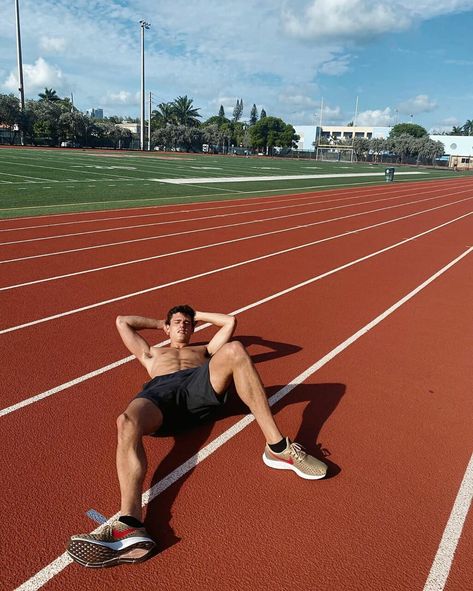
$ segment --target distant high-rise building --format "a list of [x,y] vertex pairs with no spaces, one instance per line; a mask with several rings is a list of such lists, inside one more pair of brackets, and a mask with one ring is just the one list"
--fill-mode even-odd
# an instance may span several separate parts
[[100,120],[103,119],[103,109],[101,108],[92,108],[87,110],[87,115],[89,115],[89,117]]

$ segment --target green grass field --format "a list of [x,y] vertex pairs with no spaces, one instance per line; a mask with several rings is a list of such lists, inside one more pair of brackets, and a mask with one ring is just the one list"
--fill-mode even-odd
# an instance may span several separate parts
[[[384,183],[385,164],[335,163],[311,160],[256,157],[215,156],[211,155],[109,152],[89,150],[2,149],[0,151],[0,218],[90,210],[99,210],[163,204],[230,199],[261,195],[269,195],[378,184]],[[395,182],[407,182],[452,177],[461,175],[444,168],[402,167],[396,166]],[[288,176],[301,178],[281,179]]]

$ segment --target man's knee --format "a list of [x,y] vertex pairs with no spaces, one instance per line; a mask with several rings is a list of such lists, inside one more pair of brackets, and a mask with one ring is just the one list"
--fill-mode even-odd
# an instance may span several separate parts
[[116,421],[118,438],[121,439],[132,437],[136,437],[141,435],[141,429],[139,424],[139,420],[134,416],[125,411],[118,416]]
[[220,350],[233,364],[241,360],[248,358],[248,354],[245,348],[240,341],[232,341],[222,346]]

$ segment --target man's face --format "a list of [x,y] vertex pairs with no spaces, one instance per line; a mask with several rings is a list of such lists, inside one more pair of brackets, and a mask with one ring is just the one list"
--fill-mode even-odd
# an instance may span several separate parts
[[172,315],[169,326],[165,324],[164,329],[170,338],[172,342],[184,343],[186,344],[189,342],[194,330],[191,318],[179,312]]

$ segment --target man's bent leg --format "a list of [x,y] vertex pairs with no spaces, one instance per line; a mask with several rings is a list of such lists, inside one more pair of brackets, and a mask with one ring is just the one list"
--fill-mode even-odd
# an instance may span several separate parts
[[263,461],[267,466],[278,469],[291,470],[302,478],[313,480],[325,477],[327,470],[326,464],[306,453],[300,445],[292,442],[287,438],[283,438],[276,424],[270,409],[262,382],[247,352],[239,342],[233,341],[221,347],[212,358],[209,365],[211,383],[217,394],[225,391],[233,380],[239,397],[247,404],[264,434],[267,442],[263,456]]
[[259,375],[245,348],[237,341],[233,341],[222,346],[215,354],[210,361],[209,368],[211,385],[218,394],[224,392],[233,381],[238,395],[249,408],[254,416],[264,435],[268,444],[274,444],[280,442],[283,437],[276,424],[270,409],[265,391]]
[[147,460],[145,451],[143,446],[142,437],[158,430],[162,424],[163,416],[159,408],[152,402],[143,398],[137,398],[132,401],[124,412],[117,418],[117,432],[118,436],[116,458],[116,463],[121,495],[121,515],[130,516],[141,521],[141,503],[142,487],[147,468]]
[[104,526],[102,530],[96,533],[75,535],[70,538],[67,551],[70,557],[83,566],[97,568],[125,563],[139,562],[148,558],[157,545],[148,533],[141,522],[141,501],[142,487],[147,465],[146,456],[142,442],[142,437],[159,429],[163,419],[161,410],[147,399],[139,398],[132,401],[126,410],[117,420],[118,434],[117,457],[117,468],[121,493],[121,517],[111,523]]

